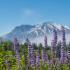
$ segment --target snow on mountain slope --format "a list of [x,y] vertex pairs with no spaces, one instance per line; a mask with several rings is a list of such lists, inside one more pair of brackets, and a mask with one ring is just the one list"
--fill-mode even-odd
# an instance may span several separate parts
[[68,26],[64,26],[65,28],[70,29]]
[[56,23],[52,22],[51,25],[52,25],[58,29],[61,30],[61,25],[60,25]]
[[[46,35],[51,34],[49,35],[53,34],[53,27],[56,27],[57,33],[60,34],[61,34],[61,25],[58,24],[53,22],[43,22],[45,23],[34,25],[23,25],[15,27],[15,28],[6,34],[0,37],[8,39],[13,39],[14,35],[15,36],[20,40],[22,40],[28,38],[33,38]],[[70,33],[70,28],[66,26],[64,26],[66,35],[68,33]]]

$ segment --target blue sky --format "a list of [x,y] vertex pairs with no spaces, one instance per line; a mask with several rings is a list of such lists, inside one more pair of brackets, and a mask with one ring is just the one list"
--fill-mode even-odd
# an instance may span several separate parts
[[25,25],[29,24],[32,25],[43,23],[43,22],[52,21],[58,24],[65,25],[70,27],[70,0],[0,0],[0,36],[5,34],[7,33],[17,26],[19,26],[23,24],[27,24]]

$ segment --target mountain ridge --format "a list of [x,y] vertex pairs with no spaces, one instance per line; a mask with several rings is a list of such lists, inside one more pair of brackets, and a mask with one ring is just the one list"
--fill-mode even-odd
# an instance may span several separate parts
[[[22,40],[28,38],[33,38],[46,35],[53,34],[53,27],[56,27],[57,34],[59,34],[60,36],[61,32],[61,26],[63,26],[54,22],[45,22],[40,24],[34,25],[24,25],[18,26],[14,28],[9,32],[8,33],[3,35],[3,36],[0,37],[8,39],[13,39],[15,35],[17,38],[17,39]],[[67,26],[65,26],[63,25],[65,29],[65,33],[68,34],[66,33],[70,33],[70,28]]]

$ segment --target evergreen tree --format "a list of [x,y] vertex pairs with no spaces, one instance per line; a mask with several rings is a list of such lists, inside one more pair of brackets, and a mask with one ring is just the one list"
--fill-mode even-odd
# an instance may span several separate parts
[[34,41],[34,43],[32,43],[31,47],[35,48],[33,49],[38,49],[37,45]]
[[30,41],[28,40],[30,39],[26,38],[26,43]]

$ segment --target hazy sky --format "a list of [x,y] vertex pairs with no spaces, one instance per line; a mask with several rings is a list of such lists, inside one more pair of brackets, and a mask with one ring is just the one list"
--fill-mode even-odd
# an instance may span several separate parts
[[9,32],[11,30],[17,26],[19,26],[23,24],[27,24],[26,25],[28,24],[33,25],[38,24],[49,21],[52,21],[58,24],[65,25],[70,27],[70,0],[0,0],[0,36],[5,34]]

